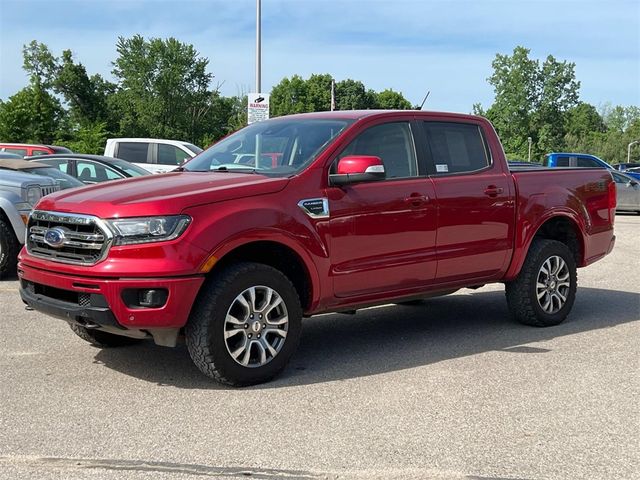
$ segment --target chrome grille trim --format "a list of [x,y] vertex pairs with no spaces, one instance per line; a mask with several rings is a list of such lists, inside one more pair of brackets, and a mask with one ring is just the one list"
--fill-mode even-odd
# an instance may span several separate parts
[[[56,262],[80,265],[93,265],[105,259],[113,242],[113,235],[103,220],[95,216],[69,213],[42,211],[33,211],[29,220],[26,243],[27,251],[35,257],[42,258]],[[52,228],[64,232],[64,238],[60,246],[53,247],[45,242],[45,233]]]

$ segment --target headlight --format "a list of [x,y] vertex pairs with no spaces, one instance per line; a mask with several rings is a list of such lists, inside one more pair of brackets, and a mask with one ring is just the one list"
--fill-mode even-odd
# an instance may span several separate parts
[[38,186],[31,186],[27,188],[27,199],[26,197],[27,202],[33,206],[42,198],[42,192],[40,187]]
[[144,217],[104,220],[114,233],[114,245],[123,245],[167,241],[172,240],[178,237],[185,231],[191,220],[191,218],[185,215],[178,215],[174,216]]

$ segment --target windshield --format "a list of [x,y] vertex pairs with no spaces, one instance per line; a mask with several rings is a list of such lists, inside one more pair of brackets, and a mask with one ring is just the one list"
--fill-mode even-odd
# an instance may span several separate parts
[[108,163],[124,171],[130,175],[135,177],[136,176],[150,175],[150,172],[142,168],[123,160],[114,158],[109,158]]
[[197,155],[203,151],[201,148],[189,143],[183,143],[182,145]]
[[25,169],[26,172],[46,177],[53,178],[62,190],[74,187],[85,186],[85,184],[73,177],[62,172],[58,169],[54,167],[38,167],[36,168]]
[[300,172],[351,122],[347,120],[297,119],[289,119],[285,118],[255,123],[224,139],[184,165],[185,171],[252,171],[271,176],[287,176]]

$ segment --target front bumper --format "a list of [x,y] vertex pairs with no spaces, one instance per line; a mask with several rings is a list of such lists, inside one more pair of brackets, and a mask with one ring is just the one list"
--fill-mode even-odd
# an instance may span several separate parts
[[[28,306],[51,316],[75,323],[126,329],[143,329],[180,328],[186,324],[193,303],[204,280],[204,276],[147,278],[100,278],[75,276],[37,269],[21,263],[18,269],[21,297]],[[168,293],[165,304],[159,308],[131,307],[126,302],[126,292],[137,289],[166,289]]]

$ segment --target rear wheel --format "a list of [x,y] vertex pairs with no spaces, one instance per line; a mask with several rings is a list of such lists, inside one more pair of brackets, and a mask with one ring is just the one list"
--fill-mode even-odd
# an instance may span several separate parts
[[566,245],[555,240],[539,239],[533,241],[519,275],[515,280],[506,284],[506,295],[509,308],[513,317],[518,321],[524,324],[542,327],[556,325],[565,320],[574,303],[577,285],[576,265],[572,253]]
[[2,276],[15,274],[17,263],[17,257],[20,249],[20,245],[13,230],[10,226],[4,219],[0,218],[0,279]]
[[194,363],[206,375],[222,383],[234,386],[244,386],[268,381],[282,371],[297,348],[300,339],[302,311],[298,295],[291,281],[281,272],[269,266],[255,263],[242,263],[227,268],[213,277],[205,284],[185,330],[187,346]]
[[81,338],[97,348],[106,348],[126,346],[135,344],[140,342],[141,339],[118,335],[113,334],[99,330],[89,329],[76,324],[70,324],[70,327],[73,332]]

